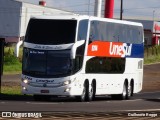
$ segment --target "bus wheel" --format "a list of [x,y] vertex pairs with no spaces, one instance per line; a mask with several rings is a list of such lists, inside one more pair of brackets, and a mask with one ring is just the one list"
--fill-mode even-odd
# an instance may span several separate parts
[[128,91],[128,86],[126,82],[125,82],[123,86],[123,89],[122,94],[116,94],[118,95],[114,94],[116,95],[111,95],[111,98],[117,100],[124,100],[129,98]]
[[130,99],[130,98],[132,94],[132,88],[133,90],[131,83],[128,87],[128,93],[126,97],[128,98],[126,99]]
[[83,90],[81,96],[77,97],[79,102],[79,100],[82,102],[88,101],[89,99],[89,83],[86,81],[84,84]]
[[134,92],[134,82],[132,80],[131,85],[131,96],[133,96]]
[[89,91],[89,101],[91,101],[95,99],[96,87],[96,82],[94,80],[91,85],[91,87]]
[[128,84],[127,86],[126,81],[123,86],[123,90],[121,95],[120,93],[120,99],[123,100],[128,99]]
[[133,80],[128,87],[128,92],[127,99],[130,99],[131,96],[133,96],[133,91],[134,87],[133,89],[134,85]]

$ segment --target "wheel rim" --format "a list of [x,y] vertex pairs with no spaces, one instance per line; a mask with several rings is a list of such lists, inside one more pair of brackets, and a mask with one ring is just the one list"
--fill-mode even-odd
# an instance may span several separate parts
[[90,102],[93,98],[93,86],[92,84],[91,89],[89,93],[89,96]]
[[123,99],[126,99],[127,94],[126,85],[125,83],[123,87],[123,91],[122,95]]
[[85,101],[86,92],[86,88],[84,87],[81,97],[81,101]]
[[128,88],[128,97],[132,96],[131,95],[132,90],[132,86],[130,85]]

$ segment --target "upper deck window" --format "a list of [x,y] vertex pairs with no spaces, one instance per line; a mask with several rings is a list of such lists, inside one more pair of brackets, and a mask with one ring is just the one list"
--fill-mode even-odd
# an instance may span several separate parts
[[27,32],[25,38],[25,42],[27,42],[37,44],[51,45],[55,45],[64,44],[73,43],[75,42],[75,38],[77,22],[76,20],[59,20],[41,19],[31,19],[28,26]]
[[90,34],[90,42],[96,41],[99,40],[104,41],[117,42],[130,43],[139,44],[143,43],[143,28],[141,26],[137,26],[126,24],[115,23],[99,21],[91,21]]

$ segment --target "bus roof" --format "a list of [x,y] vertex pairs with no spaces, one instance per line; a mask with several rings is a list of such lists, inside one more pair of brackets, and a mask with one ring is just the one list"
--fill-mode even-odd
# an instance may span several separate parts
[[107,22],[118,23],[122,24],[126,24],[138,26],[143,26],[142,23],[135,22],[123,20],[114,19],[106,18],[102,18],[91,16],[90,19],[91,21],[94,20],[102,21]]
[[30,18],[35,19],[53,19],[68,20],[76,20],[89,19],[91,21],[95,20],[99,21],[110,22],[114,23],[125,24],[139,26],[143,26],[142,23],[134,22],[123,20],[112,19],[106,18],[101,18],[93,16],[84,15],[80,15],[76,14],[74,15],[57,15],[53,16],[55,15],[49,16],[44,15],[42,16],[33,16]]

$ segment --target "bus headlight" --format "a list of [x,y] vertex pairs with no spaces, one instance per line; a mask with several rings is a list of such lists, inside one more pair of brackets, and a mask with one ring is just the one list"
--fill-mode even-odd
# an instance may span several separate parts
[[63,85],[69,85],[71,82],[71,80],[67,80],[69,81],[65,81],[64,80]]
[[22,81],[26,84],[28,84],[28,80],[26,79],[25,79]]

